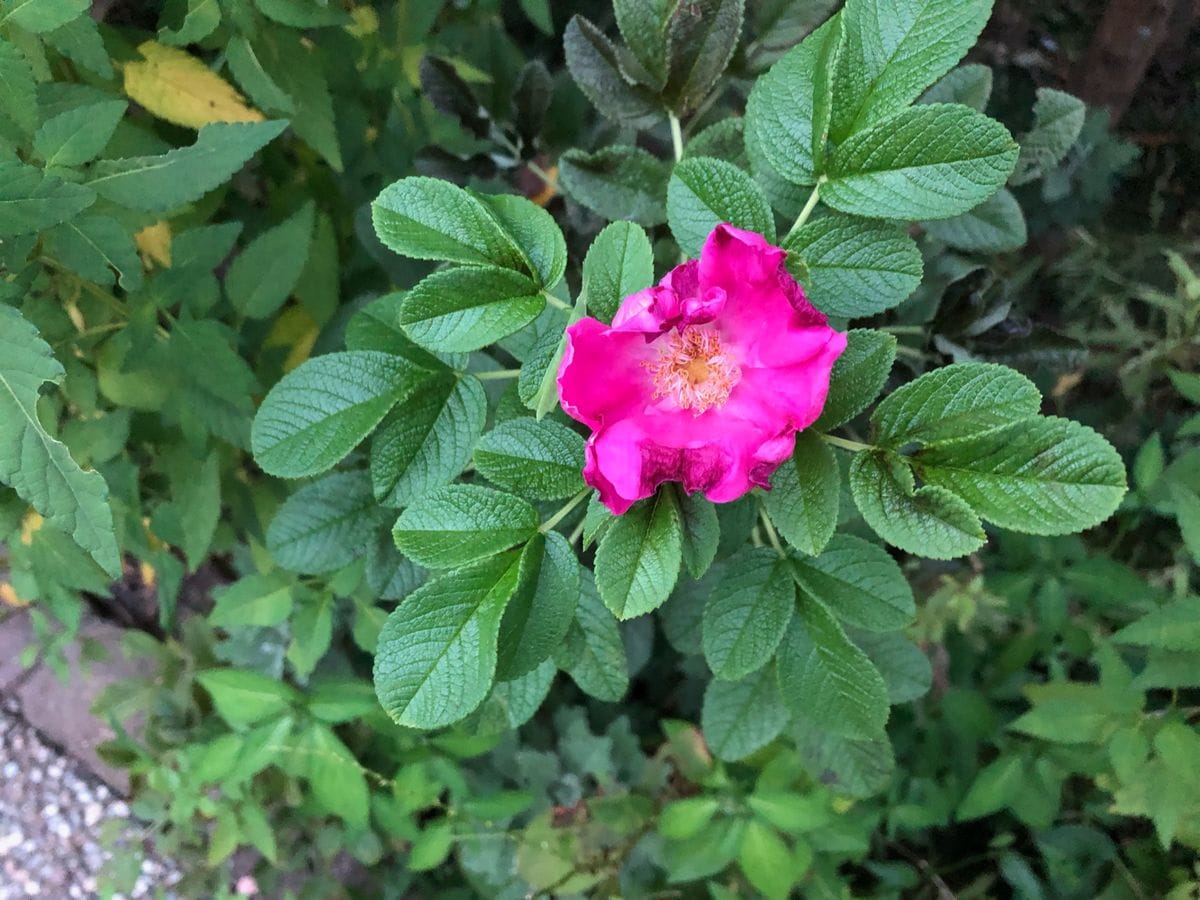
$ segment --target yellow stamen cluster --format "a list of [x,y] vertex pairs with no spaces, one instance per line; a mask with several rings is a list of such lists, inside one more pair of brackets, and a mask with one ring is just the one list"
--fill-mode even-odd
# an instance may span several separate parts
[[724,405],[741,376],[741,370],[732,357],[723,353],[720,336],[712,329],[690,326],[659,339],[660,346],[658,358],[643,364],[652,376],[655,389],[653,399],[658,400],[667,398],[675,402],[680,408],[692,410],[697,417],[710,409]]

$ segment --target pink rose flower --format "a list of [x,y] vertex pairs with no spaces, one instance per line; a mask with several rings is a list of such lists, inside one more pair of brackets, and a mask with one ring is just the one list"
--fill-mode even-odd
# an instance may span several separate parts
[[618,516],[667,481],[681,482],[688,493],[702,491],[712,502],[732,502],[757,485],[769,489],[769,476],[793,451],[796,433],[818,419],[826,400],[832,366],[846,346],[846,335],[829,328],[826,316],[814,308],[784,266],[785,252],[758,235],[721,223],[708,237],[700,258],[678,266],[653,287],[625,298],[610,327],[587,317],[570,326],[557,384],[564,411],[593,430],[586,447],[585,481],[599,491],[601,501]]

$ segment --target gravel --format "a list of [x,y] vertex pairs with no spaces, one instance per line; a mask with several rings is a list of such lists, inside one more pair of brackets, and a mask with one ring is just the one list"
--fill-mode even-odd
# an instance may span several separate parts
[[15,705],[8,701],[0,703],[0,900],[43,896],[55,900],[99,897],[105,883],[105,868],[114,861],[113,847],[123,858],[117,862],[129,862],[128,854],[134,853],[142,860],[135,887],[130,894],[112,894],[114,900],[155,896],[160,890],[170,897],[169,887],[181,878],[178,871],[146,850],[143,825],[131,817],[130,806],[79,764],[45,742],[21,717]]

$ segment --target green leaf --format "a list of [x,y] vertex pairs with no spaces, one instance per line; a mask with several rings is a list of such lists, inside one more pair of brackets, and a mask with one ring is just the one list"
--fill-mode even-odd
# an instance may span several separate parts
[[851,642],[823,602],[811,596],[805,596],[799,604],[779,649],[777,664],[780,693],[784,703],[794,717],[817,728],[847,737],[873,739],[882,735],[889,713],[889,703],[885,684],[880,674],[863,652]]
[[614,703],[620,701],[628,689],[629,679],[626,652],[616,620],[600,598],[591,572],[583,568],[580,594],[574,621],[569,628],[565,639],[555,651],[554,658],[559,667],[565,670],[585,694],[600,700]]
[[121,567],[106,483],[98,472],[82,470],[71,456],[68,448],[48,433],[37,415],[38,392],[43,383],[61,384],[65,372],[37,331],[15,308],[0,303],[0,424],[0,481],[11,486],[22,499],[36,509],[49,524],[67,533],[112,577],[120,575]]
[[167,469],[171,485],[171,493],[180,521],[179,547],[184,553],[193,571],[205,561],[219,522],[221,513],[220,460],[217,451],[211,451],[204,460],[196,460],[188,455],[185,462],[173,465]]
[[346,25],[350,23],[349,17],[342,9],[314,0],[254,0],[256,4],[265,16],[281,24],[295,28],[304,28]]
[[57,259],[70,270],[89,280],[104,285],[113,285],[115,272],[119,275],[121,286],[128,291],[137,291],[142,285],[142,263],[129,230],[115,220],[105,216],[81,215],[56,227],[46,235]]
[[82,69],[95,74],[104,79],[113,78],[113,68],[106,48],[96,22],[89,16],[80,16],[44,35],[43,39],[58,52],[75,63]]
[[720,800],[710,796],[696,796],[672,801],[663,808],[658,821],[658,831],[665,838],[672,840],[680,840],[693,837],[709,824],[720,807]]
[[107,199],[132,209],[149,212],[165,211],[197,199],[228,180],[253,156],[288,127],[285,120],[247,123],[215,123],[201,127],[194,145],[174,149],[161,155],[99,161],[95,164],[88,186]]
[[125,113],[128,104],[122,100],[111,100],[80,106],[61,113],[45,121],[34,135],[34,150],[45,162],[47,166],[76,166],[90,161],[102,152]]
[[928,483],[943,486],[964,499],[983,518],[999,526],[1031,534],[1066,534],[1092,527],[1106,520],[1116,509],[1126,491],[1125,470],[1119,454],[1101,435],[1081,424],[1052,416],[1021,422],[1004,429],[921,451],[914,459],[915,472]]
[[296,295],[310,316],[320,325],[328,323],[336,314],[339,303],[339,266],[337,240],[332,219],[328,214],[320,213],[316,218],[307,260],[295,288]]
[[724,869],[735,859],[741,843],[741,836],[745,827],[745,819],[731,817],[715,818],[708,828],[703,829],[692,838],[680,841],[665,841],[662,846],[661,861],[667,870],[668,880],[671,884],[695,881],[713,876]]
[[287,649],[287,660],[300,678],[308,678],[331,647],[335,600],[331,593],[309,593],[291,618],[292,639]]
[[373,496],[369,478],[364,471],[333,473],[302,487],[287,499],[273,518],[266,535],[268,549],[279,564],[292,571],[307,574],[332,572],[345,566],[363,554],[382,520]]
[[151,370],[166,393],[162,411],[166,423],[179,425],[191,439],[198,441],[210,432],[243,449],[247,448],[253,408],[252,396],[258,391],[257,382],[247,363],[232,346],[229,329],[216,320],[178,321],[172,328],[168,340],[156,346]]
[[39,34],[51,31],[82,15],[90,6],[89,0],[6,0],[0,8],[0,25],[15,25],[27,31]]
[[234,669],[225,668],[202,671],[196,674],[196,679],[209,695],[218,714],[233,728],[239,730],[267,719],[276,717],[287,711],[297,698],[293,689],[284,683],[253,672]]
[[563,40],[567,67],[576,83],[587,98],[605,117],[637,129],[647,129],[661,120],[664,112],[654,94],[642,86],[634,84],[624,75],[616,49],[600,30],[587,19],[575,14],[566,27]]
[[1049,88],[1038,88],[1034,109],[1034,126],[1019,139],[1021,149],[1016,168],[1009,180],[1010,184],[1016,186],[1028,183],[1046,175],[1063,159],[1077,140],[1084,125],[1086,106],[1082,100],[1067,93]]
[[642,149],[628,145],[614,145],[589,154],[573,148],[562,154],[559,160],[559,176],[563,191],[570,197],[602,217],[612,220],[627,220],[649,228],[667,220],[665,201],[670,170],[666,164]]
[[915,106],[846,139],[833,154],[828,171],[829,181],[821,188],[821,197],[829,206],[854,215],[905,220],[950,218],[973,208],[1003,187],[1015,164],[1018,148],[1008,131],[1001,124],[969,108],[951,104]]
[[1025,758],[1018,755],[1006,755],[998,758],[979,772],[956,810],[955,817],[957,821],[967,821],[989,815],[1002,809],[1008,805],[1011,797],[1022,790],[1028,782],[1029,774]]
[[297,478],[322,473],[338,462],[367,436],[395,404],[418,388],[429,373],[394,355],[373,351],[349,351],[312,358],[285,376],[266,396],[254,420],[251,442],[256,461],[268,473],[280,477]]
[[83,185],[64,182],[56,177],[44,174],[37,168],[16,162],[0,162],[0,238],[8,237],[39,231],[68,220],[95,202],[96,196],[92,190]]
[[778,736],[790,717],[780,699],[774,666],[767,666],[739,681],[711,681],[706,690],[702,709],[701,722],[706,744],[717,758],[730,762],[742,759],[765,746]]
[[487,413],[486,395],[480,382],[473,375],[437,374],[418,391],[399,403],[379,428],[372,442],[370,457],[370,472],[376,499],[387,506],[404,507],[431,490],[451,482],[470,462],[472,449],[483,429]]
[[613,0],[613,10],[622,37],[648,77],[647,83],[657,91],[666,84],[668,63],[667,24],[675,4],[670,0]]
[[747,822],[738,856],[738,862],[742,872],[753,887],[769,900],[788,897],[798,874],[797,865],[788,847],[772,828],[756,820]]
[[315,212],[314,202],[309,201],[285,221],[261,233],[234,259],[224,280],[229,298],[236,310],[246,317],[254,319],[266,318],[278,310],[295,289],[308,257],[313,231]]
[[836,535],[820,556],[808,558],[793,558],[792,564],[796,579],[804,591],[820,601],[822,609],[832,609],[844,622],[871,631],[887,631],[902,628],[910,624],[915,615],[915,604],[912,590],[897,563],[883,548],[851,535]]
[[666,37],[667,76],[663,96],[678,116],[683,117],[695,111],[708,95],[727,66],[738,45],[745,12],[745,0],[693,0],[676,5],[667,23]]
[[38,124],[37,83],[32,69],[19,48],[6,40],[0,39],[0,112],[5,114],[24,132],[33,133]]
[[416,590],[390,615],[380,635],[374,665],[374,681],[378,697],[386,712],[400,725],[424,729],[443,727],[464,718],[482,702],[491,688],[495,676],[497,639],[503,610],[518,582],[518,553],[494,557],[444,575]]
[[869,739],[856,739],[802,725],[796,728],[796,747],[809,774],[835,793],[862,798],[869,797],[882,791],[887,785],[895,768],[895,760],[890,742],[884,737]]
[[547,697],[557,671],[553,663],[547,660],[523,676],[511,680],[497,682],[486,699],[473,716],[462,726],[463,730],[479,737],[501,734],[515,730],[532,718]]
[[382,191],[372,205],[374,228],[381,241],[397,254],[414,258],[454,262],[477,266],[491,266],[532,273],[524,256],[482,195],[476,195],[441,179],[413,176],[396,181]]
[[229,628],[244,627],[271,627],[279,625],[286,621],[292,610],[295,598],[294,585],[283,573],[277,571],[267,574],[252,574],[214,592],[215,605],[208,617],[208,622],[215,627]]
[[552,531],[544,535],[537,535],[528,542],[522,553],[518,574],[518,586],[504,613],[499,632],[497,677],[502,680],[518,678],[532,671],[545,661],[563,641],[574,620],[581,589],[580,565],[571,547],[562,535]]
[[1113,642],[1180,651],[1200,651],[1200,597],[1193,596],[1181,598],[1153,611],[1116,632],[1112,638]]
[[730,560],[704,606],[702,633],[704,655],[716,678],[723,680],[737,680],[765,666],[774,654],[792,617],[795,604],[795,590],[787,562],[767,548],[747,548]]
[[295,101],[279,85],[266,70],[249,40],[241,35],[231,39],[225,46],[226,60],[234,77],[249,97],[262,108],[273,110],[288,115],[295,113]]
[[701,578],[714,562],[720,540],[720,528],[715,505],[699,493],[689,495],[682,491],[674,491],[681,529],[683,563],[692,578]]
[[551,500],[567,497],[583,489],[582,472],[584,461],[584,441],[579,435],[567,427],[548,419],[539,421],[526,417],[520,417],[500,424],[480,439],[475,450],[474,459],[477,472],[499,487],[533,499]]
[[520,0],[522,9],[533,24],[544,34],[551,36],[555,33],[549,0]]
[[892,334],[866,329],[852,329],[847,334],[847,347],[834,365],[831,375],[829,390],[823,411],[812,427],[820,431],[829,431],[854,418],[876,398],[886,382],[895,359],[897,340]]
[[443,373],[448,366],[455,368],[465,368],[467,364],[467,354],[434,354],[416,345],[404,332],[398,323],[406,292],[393,292],[371,301],[351,317],[346,327],[345,339],[347,350],[372,350],[403,357],[419,367],[429,369],[436,373]]
[[835,814],[829,807],[828,797],[816,792],[810,793],[800,793],[779,790],[773,779],[769,780],[761,776],[754,793],[745,799],[756,817],[783,831],[794,834],[816,831],[830,824]]
[[437,272],[425,278],[406,295],[400,314],[400,323],[415,342],[431,350],[447,352],[466,352],[480,349],[522,328],[535,318],[545,306],[545,301],[536,284],[524,275],[505,269],[490,267],[463,267]]
[[978,363],[961,363],[946,366],[928,373],[896,390],[881,402],[872,414],[872,432],[877,443],[886,447],[899,448],[914,442],[929,446],[979,436],[1035,417],[1040,410],[1041,396],[1033,382],[1014,370],[1001,365]]
[[514,496],[481,486],[460,484],[439,488],[419,498],[402,513],[395,525],[393,536],[399,549],[418,564],[431,568],[452,568],[499,552],[531,538],[537,532],[538,520],[536,511],[526,502]]
[[977,40],[991,13],[992,0],[849,0],[843,14],[845,43],[836,68],[832,138],[838,142],[908,106],[922,91],[956,65]]
[[916,488],[911,468],[903,459],[892,454],[878,453],[858,453],[852,463],[850,475],[851,491],[857,506],[867,524],[888,543],[910,553],[934,559],[951,559],[973,553],[981,547],[986,539],[979,517],[969,505],[954,493],[931,484]]
[[885,682],[890,704],[897,705],[915,700],[927,694],[932,684],[932,668],[929,659],[919,647],[899,632],[881,633],[860,632],[853,634],[853,640],[867,655],[879,670]]
[[1175,508],[1177,522],[1179,526],[1185,547],[1196,562],[1200,564],[1200,495],[1184,484],[1173,481],[1170,485],[1170,492]]
[[170,46],[182,47],[199,42],[210,35],[221,22],[221,9],[218,0],[187,0],[187,10],[178,29],[172,29],[161,25],[158,34],[159,41]]
[[676,582],[682,561],[682,535],[674,503],[661,492],[657,496],[640,502],[613,522],[604,534],[596,554],[595,565],[596,582],[602,599],[618,619],[630,619],[651,612],[665,602]]
[[783,246],[789,253],[788,266],[804,287],[808,300],[828,315],[843,318],[857,318],[875,315],[899,304],[909,297],[920,283],[923,271],[922,257],[915,241],[901,227],[887,223],[868,221],[835,213],[810,221],[785,239]]
[[975,208],[955,218],[925,223],[926,233],[958,250],[992,253],[1006,252],[1018,249],[1026,243],[1028,236],[1024,215],[1015,197],[1008,190],[1003,189]]
[[327,811],[340,817],[353,829],[364,832],[367,828],[370,808],[369,790],[363,768],[355,756],[328,726],[313,722],[309,727],[304,744],[300,748],[305,760],[305,774],[309,782],[314,799]]
[[695,157],[677,163],[669,181],[667,193],[667,216],[673,234],[682,251],[690,257],[698,257],[706,239],[718,224],[727,223],[764,235],[772,244],[775,240],[774,218],[767,200],[761,189],[747,173],[730,163],[711,158]]
[[[840,15],[820,27],[779,59],[766,74],[757,79],[746,105],[746,137],[748,148],[752,143],[775,176],[797,185],[814,185],[822,168],[828,133],[832,86],[829,77],[844,39]],[[755,175],[761,176],[760,166],[755,164]]]
[[955,103],[967,106],[983,113],[991,96],[993,84],[993,74],[991,68],[985,65],[973,63],[959,66],[947,73],[922,94],[917,102],[924,104],[943,103]]
[[837,459],[831,447],[821,439],[818,433],[810,429],[798,433],[792,458],[781,465],[771,477],[771,489],[765,496],[765,506],[773,524],[788,543],[807,555],[816,555],[822,552],[832,536],[838,521],[841,474]]
[[583,263],[583,277],[586,293],[587,313],[605,322],[611,322],[623,300],[629,296],[650,286],[653,281],[653,254],[650,242],[641,228],[629,222],[614,222],[604,228],[591,244]]
[[477,196],[488,207],[521,252],[525,260],[525,268],[543,288],[551,288],[560,281],[566,268],[567,252],[564,235],[549,212],[526,198],[512,195],[493,195],[481,194]]

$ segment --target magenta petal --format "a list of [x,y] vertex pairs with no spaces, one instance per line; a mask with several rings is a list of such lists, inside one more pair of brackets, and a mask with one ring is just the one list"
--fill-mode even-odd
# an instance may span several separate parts
[[594,429],[599,427],[607,419],[627,415],[643,406],[653,389],[642,363],[652,355],[643,335],[635,331],[624,332],[611,329],[594,318],[584,318],[568,327],[566,344],[557,379],[559,394],[563,408],[570,416]]

